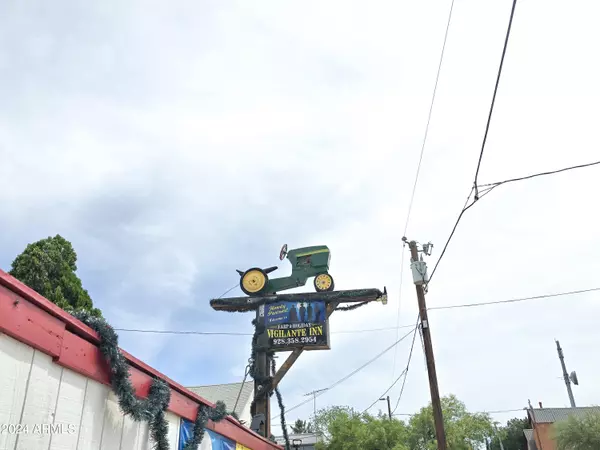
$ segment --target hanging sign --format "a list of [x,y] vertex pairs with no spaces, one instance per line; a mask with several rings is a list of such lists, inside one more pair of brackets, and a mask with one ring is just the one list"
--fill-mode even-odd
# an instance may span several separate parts
[[306,350],[317,350],[330,349],[328,320],[326,316],[326,302],[322,301],[288,302],[283,301],[265,305],[264,322],[269,343],[269,347],[274,351],[289,351],[302,347]]

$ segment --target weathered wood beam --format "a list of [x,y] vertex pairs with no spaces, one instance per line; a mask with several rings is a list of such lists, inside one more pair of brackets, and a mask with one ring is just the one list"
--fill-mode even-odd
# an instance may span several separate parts
[[213,299],[209,301],[212,308],[219,311],[242,312],[249,312],[255,310],[259,305],[279,302],[283,301],[296,302],[323,301],[331,303],[335,302],[340,303],[346,303],[372,301],[376,301],[381,300],[384,304],[387,303],[387,293],[385,287],[383,292],[378,289],[369,289],[345,290],[339,291],[284,294],[271,294],[262,296],[250,297],[249,296]]

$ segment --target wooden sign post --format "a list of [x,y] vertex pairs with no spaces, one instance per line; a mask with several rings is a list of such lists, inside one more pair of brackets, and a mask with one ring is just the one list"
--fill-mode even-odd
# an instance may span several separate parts
[[[256,353],[254,357],[256,362],[255,399],[251,413],[253,418],[251,428],[266,438],[270,438],[270,397],[282,379],[304,350],[330,350],[330,341],[329,318],[340,303],[363,303],[379,301],[387,305],[387,292],[385,288],[383,292],[377,289],[366,289],[294,294],[272,294],[261,296],[226,298],[214,299],[210,301],[211,307],[218,311],[241,312],[255,311],[257,331],[256,338]],[[272,353],[284,351],[293,351],[276,373],[272,374]]]

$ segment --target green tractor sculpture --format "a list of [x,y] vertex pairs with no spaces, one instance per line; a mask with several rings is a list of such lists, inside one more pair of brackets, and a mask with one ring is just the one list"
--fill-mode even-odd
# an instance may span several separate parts
[[287,244],[282,247],[280,254],[280,261],[287,257],[292,266],[292,274],[287,277],[277,278],[269,280],[268,274],[278,269],[277,265],[266,269],[252,268],[245,271],[236,270],[240,276],[240,286],[243,292],[250,296],[258,296],[271,294],[305,285],[309,278],[314,277],[314,287],[317,292],[328,292],[334,290],[334,280],[328,272],[330,260],[330,251],[327,246],[315,246],[288,250]]

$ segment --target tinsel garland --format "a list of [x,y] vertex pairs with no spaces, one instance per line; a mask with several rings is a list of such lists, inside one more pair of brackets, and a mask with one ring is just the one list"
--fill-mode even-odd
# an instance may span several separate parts
[[[283,403],[283,399],[278,387],[275,387],[275,393],[277,398],[280,411],[281,426],[285,443],[286,450],[290,450],[289,438],[287,428],[285,417],[285,407]],[[276,364],[274,359],[271,359],[271,367],[272,375],[274,376],[276,372]]]
[[346,306],[338,306],[334,309],[337,311],[349,311],[354,310],[366,305],[367,304],[371,302],[369,301],[363,301],[365,302],[356,303]]
[[205,430],[208,420],[212,420],[214,422],[218,422],[224,419],[229,414],[226,410],[226,406],[223,402],[219,401],[216,404],[215,408],[211,408],[205,405],[201,405],[198,410],[198,414],[194,423],[192,438],[184,445],[184,450],[197,450],[199,447],[203,439]]
[[[268,376],[259,376],[256,364],[257,351],[267,351],[267,356],[271,361],[271,371],[273,376],[275,373],[275,362],[273,358],[274,352],[268,350],[268,348],[264,348],[258,345],[259,336],[264,332],[266,328],[264,324],[260,323],[257,319],[253,319],[252,324],[255,328],[252,339],[251,348],[251,355],[248,361],[249,363],[249,368],[248,373],[262,389],[261,396],[267,395],[267,391],[266,387],[270,385],[272,378]],[[285,417],[285,407],[283,403],[282,396],[278,388],[276,386],[275,391],[280,411],[281,424],[286,450],[291,450]],[[253,409],[256,402],[256,396],[252,402],[252,407]]]
[[[222,298],[214,299],[210,300],[211,307],[220,310],[231,312],[246,312],[255,311],[259,306],[266,305],[283,301],[296,301],[298,294],[267,294],[256,297],[244,297]],[[344,299],[361,299],[360,303],[375,301],[380,297],[386,293],[369,287],[369,289],[362,289],[339,291],[327,292],[326,299],[318,293],[308,293],[306,301],[322,301],[331,302],[338,301],[343,302]]]
[[168,422],[166,421],[164,411],[158,411],[154,417],[149,421],[149,426],[150,434],[154,442],[154,448],[157,450],[168,449],[170,448],[168,438]]
[[168,424],[165,419],[164,412],[167,408],[170,400],[170,388],[163,380],[153,379],[147,399],[140,399],[136,397],[134,389],[130,379],[129,366],[118,345],[118,336],[114,330],[103,318],[95,317],[86,311],[72,311],[71,314],[94,330],[100,337],[99,349],[108,363],[111,371],[111,387],[117,398],[122,412],[136,421],[147,421],[149,425],[149,430],[155,445],[155,450],[169,450],[168,435]]
[[[112,390],[118,398],[121,411],[136,421],[148,421],[150,434],[154,443],[155,450],[169,450],[168,431],[168,423],[165,418],[165,413],[170,400],[170,388],[163,380],[153,379],[147,399],[138,399],[135,395],[135,391],[131,383],[127,361],[121,352],[118,345],[118,336],[112,327],[102,318],[93,316],[87,311],[71,311],[67,311],[94,330],[100,337],[99,349],[110,366]],[[185,450],[197,450],[203,438],[206,425],[209,419],[215,422],[219,422],[228,415],[225,404],[219,401],[213,409],[205,405],[200,405],[193,429],[192,438],[185,444]]]

